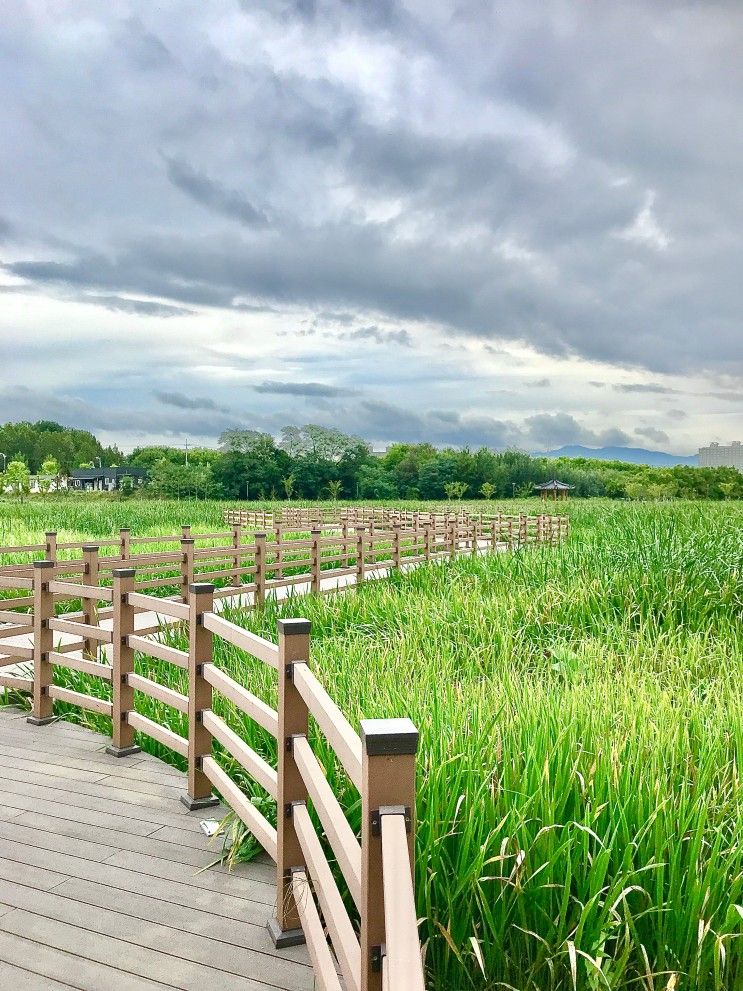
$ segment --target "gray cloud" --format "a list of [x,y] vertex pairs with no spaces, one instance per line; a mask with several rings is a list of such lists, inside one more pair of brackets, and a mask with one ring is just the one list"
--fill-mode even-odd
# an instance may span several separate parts
[[[21,280],[34,297],[34,336],[52,346],[80,315],[65,309],[74,300],[106,309],[83,320],[115,327],[117,313],[135,317],[179,367],[201,367],[207,344],[188,353],[168,334],[201,321],[204,343],[222,335],[249,344],[254,333],[259,339],[301,327],[284,340],[293,348],[287,375],[302,367],[337,390],[336,381],[363,388],[365,374],[380,384],[381,402],[405,390],[405,425],[449,437],[530,443],[531,431],[601,437],[636,395],[688,395],[691,402],[711,380],[710,395],[734,410],[743,380],[743,335],[740,334],[743,190],[738,91],[743,83],[743,7],[673,0],[670,8],[648,0],[586,6],[577,0],[504,4],[444,1],[269,0],[266,4],[121,0],[120,4],[61,5],[55,12],[13,3],[3,14],[3,156],[0,164],[0,333],[17,333],[25,298]],[[542,409],[559,409],[567,387],[574,398],[575,423],[541,420],[514,428],[508,390],[481,387],[474,354],[488,367],[532,365],[527,382]],[[342,399],[264,389],[259,414],[267,420],[295,409],[290,398]],[[414,386],[411,373],[445,360],[460,379],[456,395],[441,379]],[[689,378],[670,387],[642,382],[611,386],[628,368]],[[162,383],[150,381],[146,347],[126,363],[134,380],[140,363],[144,403]],[[553,365],[576,356],[605,366],[577,372],[574,388]],[[446,424],[425,411],[462,405],[460,421]],[[359,363],[364,342],[377,345],[374,372]],[[369,433],[384,426],[383,410],[364,408]],[[691,409],[685,429],[702,437],[707,423]],[[280,357],[256,373],[279,378]],[[224,361],[220,389],[237,388]],[[189,379],[202,395],[214,380]],[[498,402],[493,418],[475,412]],[[553,415],[518,406],[518,414]]]
[[653,394],[662,394],[667,395],[674,394],[678,394],[679,390],[655,383],[620,383],[613,385],[613,389],[618,392],[626,393]]
[[625,446],[631,443],[631,439],[623,430],[613,429],[596,432],[583,425],[572,415],[565,413],[555,413],[551,414],[536,414],[526,418],[525,424],[528,429],[528,436],[534,446],[550,449],[566,445],[578,444],[588,446]]
[[657,428],[649,426],[635,428],[634,433],[639,436],[658,444],[668,444],[670,439],[666,432]]
[[185,410],[206,410],[224,413],[229,412],[229,408],[224,407],[217,404],[211,399],[203,397],[190,397],[184,394],[175,392],[167,392],[155,390],[154,393],[155,398],[162,404]]
[[81,297],[82,301],[101,306],[112,311],[118,311],[142,316],[167,317],[191,315],[194,311],[184,307],[147,300],[125,298],[120,296],[87,295]]
[[391,331],[381,329],[375,325],[371,325],[350,331],[346,334],[342,335],[344,339],[354,341],[373,341],[380,344],[387,344],[391,343],[400,345],[406,347],[411,347],[413,342],[410,333],[403,329]]
[[52,419],[64,425],[97,432],[112,432],[120,436],[124,428],[129,436],[145,438],[154,432],[173,438],[184,436],[213,437],[235,424],[233,416],[227,417],[216,411],[196,411],[184,409],[172,409],[153,415],[153,411],[129,407],[105,406],[91,402],[81,396],[66,394],[52,395],[21,386],[0,390],[0,420],[26,420]]
[[352,394],[354,390],[313,382],[289,382],[265,381],[252,387],[256,392],[307,397],[319,397],[326,398]]
[[255,207],[251,202],[239,193],[212,179],[190,166],[187,162],[165,157],[168,179],[179,189],[199,204],[207,208],[250,227],[264,227],[268,222],[266,215]]

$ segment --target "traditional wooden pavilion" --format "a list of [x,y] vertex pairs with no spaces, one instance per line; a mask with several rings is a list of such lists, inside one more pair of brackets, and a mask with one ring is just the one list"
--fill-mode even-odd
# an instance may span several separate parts
[[569,492],[575,487],[559,480],[553,479],[540,485],[535,485],[534,490],[540,492],[543,501],[550,497],[554,500],[566,500],[569,496]]

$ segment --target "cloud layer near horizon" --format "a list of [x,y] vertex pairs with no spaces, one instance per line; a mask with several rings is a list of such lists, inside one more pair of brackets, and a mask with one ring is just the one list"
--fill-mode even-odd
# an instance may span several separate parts
[[564,443],[669,445],[679,450],[731,435],[740,422],[743,342],[740,326],[743,192],[739,93],[743,79],[743,8],[734,3],[558,2],[500,5],[472,0],[438,3],[186,0],[175,3],[9,0],[0,47],[4,146],[0,156],[0,333],[17,370],[0,393],[0,419],[57,415],[129,444],[188,435],[210,442],[225,427],[242,424],[276,431],[287,422],[330,422],[378,441],[430,439],[435,442],[552,447]]

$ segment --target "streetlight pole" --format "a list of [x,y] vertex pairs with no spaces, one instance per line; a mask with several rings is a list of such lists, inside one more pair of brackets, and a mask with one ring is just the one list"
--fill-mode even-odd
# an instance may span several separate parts
[[512,498],[516,499],[515,498],[516,483],[514,482],[512,482]]
[[249,481],[246,481],[246,501],[249,501]]
[[7,456],[2,452],[0,452],[0,457],[4,458],[3,459],[3,473],[6,469],[7,463]]
[[186,437],[185,442],[185,466],[188,467],[188,440]]

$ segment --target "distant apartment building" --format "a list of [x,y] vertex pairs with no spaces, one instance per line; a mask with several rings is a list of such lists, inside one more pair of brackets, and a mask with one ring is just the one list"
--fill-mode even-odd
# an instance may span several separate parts
[[699,449],[699,467],[717,467],[721,466],[734,467],[743,473],[743,444],[739,441],[735,441],[728,445],[721,445],[717,443],[712,443],[708,446]]

